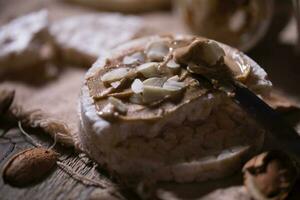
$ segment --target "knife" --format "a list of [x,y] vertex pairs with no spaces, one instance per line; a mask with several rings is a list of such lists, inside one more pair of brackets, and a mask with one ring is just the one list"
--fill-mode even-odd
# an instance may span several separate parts
[[[269,131],[271,137],[277,148],[291,153],[300,158],[300,137],[296,131],[283,119],[281,115],[267,104],[260,98],[244,85],[238,82],[232,81],[226,81],[225,88],[219,87],[219,90],[224,92],[228,94],[238,104],[249,114],[262,126]],[[216,84],[214,80],[208,77],[199,74],[191,73],[194,78],[200,82],[204,80],[209,83],[213,86]]]

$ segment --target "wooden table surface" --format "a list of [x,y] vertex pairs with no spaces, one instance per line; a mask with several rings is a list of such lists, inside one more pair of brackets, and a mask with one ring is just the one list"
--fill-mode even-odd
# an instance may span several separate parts
[[[281,90],[287,95],[298,100],[300,96],[300,65],[299,67],[300,58],[296,56],[293,47],[276,42],[274,31],[284,23],[286,22],[284,17],[280,17],[280,20],[275,20],[274,26],[270,32],[267,39],[261,44],[250,52],[249,55],[266,69],[275,86]],[[46,179],[39,183],[25,188],[14,188],[4,183],[1,176],[0,181],[0,200],[9,200],[20,199],[24,200],[41,199],[103,199],[106,190],[90,186],[86,186],[73,179],[67,174],[57,167]],[[50,12],[50,19],[54,20],[80,13],[92,12],[88,9],[70,5],[58,0],[0,0],[0,25],[17,16],[46,7]],[[198,198],[218,188],[225,188],[231,186],[238,186],[242,184],[241,174],[237,174],[231,177],[218,181],[213,181],[205,183],[180,184],[166,183],[159,186],[164,189],[175,191],[178,197],[186,199],[193,199]],[[94,178],[104,181],[107,186],[113,188],[114,182],[108,178],[106,173],[101,170],[95,170],[92,163],[88,158],[80,156],[71,149],[60,147],[57,149],[61,154],[61,158],[65,164],[69,165],[77,172],[84,175],[95,176]],[[12,128],[4,137],[0,139],[0,169],[10,157],[24,149],[32,147],[24,138],[17,128]],[[149,13],[143,16],[154,21],[153,25],[163,27],[165,24],[169,31],[176,30],[171,14],[167,12],[165,13]],[[35,130],[33,136],[35,138],[46,146],[51,146],[52,140],[39,132],[39,130]],[[139,199],[130,189],[123,189],[119,191],[125,199]],[[280,13],[288,14],[288,7],[281,7]],[[0,118],[0,126],[4,125]]]
[[[2,200],[25,199],[23,200],[38,199],[87,199],[87,198],[95,188],[93,187],[86,187],[83,185],[78,183],[70,178],[67,174],[63,172],[59,169],[55,169],[51,175],[45,180],[38,184],[29,187],[23,188],[14,188],[6,184],[4,184],[2,178],[0,181],[0,199]],[[28,143],[24,139],[20,134],[18,129],[11,129],[7,134],[5,139],[1,139],[0,150],[0,168],[2,168],[3,164],[12,156],[18,152],[22,151],[22,150],[33,146]],[[61,157],[64,161],[64,163],[70,166],[77,172],[83,174],[87,174],[91,173],[91,166],[86,165],[82,163],[81,159],[71,151],[65,150]]]

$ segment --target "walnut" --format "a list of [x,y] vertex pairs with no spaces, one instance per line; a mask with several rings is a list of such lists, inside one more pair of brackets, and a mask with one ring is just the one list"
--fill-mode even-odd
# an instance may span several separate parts
[[274,200],[282,200],[286,198],[293,187],[296,181],[299,174],[297,170],[296,163],[290,156],[283,152],[279,151],[269,151],[271,152],[266,152],[255,157],[246,163],[243,169],[244,177],[244,183],[248,191],[254,199],[259,200],[271,199]]

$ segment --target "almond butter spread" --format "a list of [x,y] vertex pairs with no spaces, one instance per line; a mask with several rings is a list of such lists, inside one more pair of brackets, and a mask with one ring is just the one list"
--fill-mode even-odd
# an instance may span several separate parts
[[[164,37],[157,40],[149,42],[147,46],[128,50],[122,55],[107,61],[104,67],[99,70],[96,74],[87,80],[87,85],[95,102],[98,113],[101,117],[111,120],[115,119],[122,120],[137,120],[141,119],[150,120],[158,120],[164,115],[171,113],[183,105],[192,101],[214,89],[204,82],[200,82],[192,78],[190,72],[199,74],[234,78],[234,75],[243,76],[243,71],[239,66],[224,62],[225,54],[224,50],[214,41],[206,39],[192,38],[189,40],[176,40],[169,37]],[[247,76],[243,78],[247,79]]]

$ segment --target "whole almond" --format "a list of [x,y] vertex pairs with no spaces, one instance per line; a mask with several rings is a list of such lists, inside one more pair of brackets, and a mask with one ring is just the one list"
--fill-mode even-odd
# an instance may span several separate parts
[[56,164],[57,159],[59,154],[52,150],[47,149],[43,148],[32,148],[23,151],[13,156],[6,164],[3,168],[3,174],[2,172],[4,182],[17,187],[23,187],[40,180],[50,173],[52,169]]

